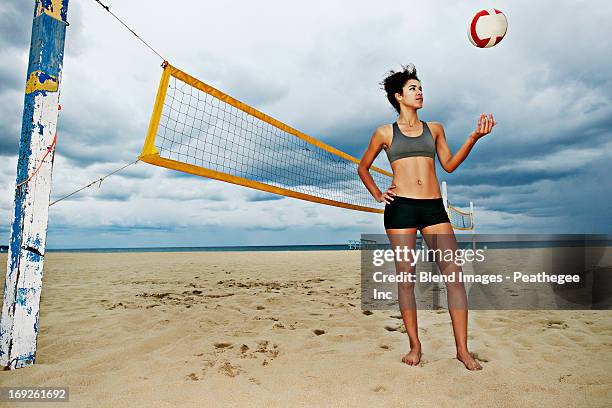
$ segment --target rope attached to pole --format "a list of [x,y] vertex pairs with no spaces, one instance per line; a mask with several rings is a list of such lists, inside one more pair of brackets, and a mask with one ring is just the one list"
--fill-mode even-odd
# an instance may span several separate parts
[[57,203],[74,195],[79,192],[96,184],[99,183],[99,186],[101,186],[102,181],[106,178],[119,172],[141,161],[138,159],[133,162],[129,163],[118,169],[100,178],[95,180],[88,184],[76,190],[71,193],[56,200],[50,203],[49,206],[51,206]]
[[42,158],[39,164],[36,169],[27,179],[16,185],[16,189],[18,189],[23,185],[27,183],[37,174],[45,160],[48,155],[55,150],[57,136],[57,132],[56,132],[53,140],[51,145],[47,148],[47,150],[45,154]]
[[94,0],[117,20],[127,29],[160,58],[164,61],[166,61],[166,59],[159,53],[154,49],[145,41],[133,30],[116,15],[110,10],[110,7],[104,4],[99,0]]

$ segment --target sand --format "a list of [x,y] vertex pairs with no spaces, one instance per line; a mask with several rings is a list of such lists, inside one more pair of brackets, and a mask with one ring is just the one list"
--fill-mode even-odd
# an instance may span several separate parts
[[[449,315],[445,310],[419,310],[420,334],[424,352],[421,366],[409,367],[400,362],[409,347],[398,311],[362,312],[360,305],[360,257],[357,251],[297,252],[133,253],[47,253],[36,364],[23,369],[0,372],[0,386],[69,386],[71,403],[52,406],[95,407],[282,407],[293,406],[340,407],[382,406],[457,407],[607,407],[612,405],[612,311],[470,311],[470,347],[485,369],[471,373],[456,359]],[[6,254],[0,255],[0,263],[5,266]]]

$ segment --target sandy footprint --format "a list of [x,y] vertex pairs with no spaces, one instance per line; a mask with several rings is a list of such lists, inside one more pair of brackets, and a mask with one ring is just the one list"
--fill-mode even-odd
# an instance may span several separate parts
[[228,342],[216,342],[218,343],[214,343],[214,346],[217,350],[222,349],[229,349],[233,348],[233,344]]
[[472,352],[472,357],[480,362],[482,362],[486,363],[490,362],[490,358],[484,353]]
[[559,329],[565,329],[569,327],[564,321],[560,320],[549,320],[545,323],[548,328]]
[[579,375],[568,374],[560,376],[558,380],[559,382],[567,384],[581,385],[585,386],[604,385],[609,386],[612,382],[612,378],[609,374],[601,372],[602,373],[582,373]]
[[399,324],[401,325],[397,325],[393,326],[389,325],[384,326],[384,329],[390,332],[394,332],[407,333],[403,324]]
[[377,393],[384,392],[387,390],[385,386],[381,385],[375,386],[377,387],[372,388],[372,392],[373,391]]
[[369,316],[373,314],[373,312],[369,310],[363,310],[362,313],[364,315]]
[[239,374],[244,371],[237,365],[233,365],[228,361],[223,361],[220,365],[218,369],[218,372],[229,377],[233,378],[239,375]]

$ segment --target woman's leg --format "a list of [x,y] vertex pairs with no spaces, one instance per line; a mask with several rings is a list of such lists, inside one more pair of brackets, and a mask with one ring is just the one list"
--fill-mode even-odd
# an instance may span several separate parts
[[450,223],[442,223],[426,227],[421,230],[429,249],[440,250],[442,254],[453,254],[452,260],[446,261],[439,256],[440,252],[435,255],[435,259],[442,274],[449,276],[455,275],[455,282],[446,282],[448,307],[451,318],[457,353],[456,357],[470,370],[479,370],[483,368],[471,355],[468,350],[467,341],[468,313],[468,307],[467,298],[464,285],[459,280],[459,273],[462,272],[461,266],[454,263],[454,255],[457,248],[456,239],[452,227]]
[[[417,313],[416,304],[414,293],[414,283],[410,282],[398,282],[398,298],[400,310],[409,340],[410,348],[410,352],[403,357],[402,361],[409,365],[418,365],[421,357],[421,344],[418,335]],[[416,242],[416,228],[406,228],[402,229],[386,229],[392,250],[399,246],[401,248],[406,247],[410,250],[415,248]],[[404,271],[414,276],[414,267],[411,263],[411,254],[408,261],[395,261],[396,275]]]

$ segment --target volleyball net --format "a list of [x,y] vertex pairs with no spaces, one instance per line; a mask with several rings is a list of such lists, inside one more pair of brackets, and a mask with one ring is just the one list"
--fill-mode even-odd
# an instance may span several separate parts
[[[165,63],[147,136],[140,160],[155,165],[299,199],[356,210],[380,213],[384,212],[384,203],[378,203],[364,186],[358,175],[358,159],[309,136],[273,118],[170,65]],[[377,185],[386,186],[391,184],[392,174],[376,167],[371,167],[371,173]]]
[[454,229],[463,230],[472,230],[475,228],[473,214],[472,212],[465,212],[453,206],[452,204],[448,203],[447,208],[448,215],[452,225]]
[[473,202],[469,202],[469,211],[462,210],[454,206],[448,199],[447,184],[444,180],[442,183],[441,189],[444,205],[447,211],[452,227],[457,230],[469,230],[475,233],[475,219]]

